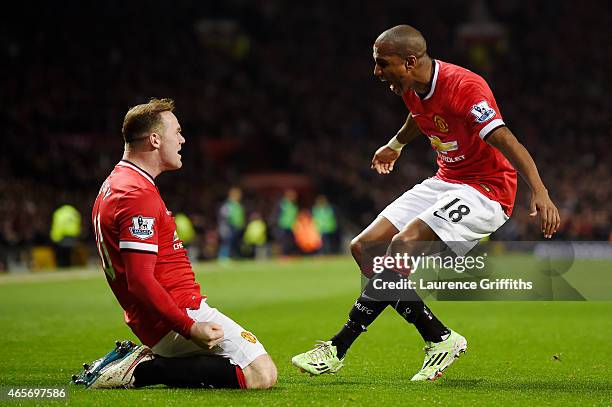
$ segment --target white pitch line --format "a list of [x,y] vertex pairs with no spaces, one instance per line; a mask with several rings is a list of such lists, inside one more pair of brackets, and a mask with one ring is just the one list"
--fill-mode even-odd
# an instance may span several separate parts
[[104,274],[101,270],[93,269],[86,269],[84,270],[48,271],[26,272],[0,275],[0,285],[16,284],[23,283],[33,283],[48,282],[72,280],[84,280],[98,278],[104,278]]

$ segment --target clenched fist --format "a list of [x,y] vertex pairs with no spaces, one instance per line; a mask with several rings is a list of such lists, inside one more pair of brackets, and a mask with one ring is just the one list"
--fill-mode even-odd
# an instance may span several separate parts
[[222,328],[220,325],[213,322],[195,322],[190,329],[190,339],[199,346],[206,349],[211,349],[224,338],[224,333]]

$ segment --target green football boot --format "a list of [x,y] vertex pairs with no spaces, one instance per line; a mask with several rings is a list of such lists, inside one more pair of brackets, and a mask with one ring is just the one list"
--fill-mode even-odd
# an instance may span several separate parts
[[451,365],[462,353],[466,352],[467,346],[467,340],[456,332],[452,331],[447,339],[438,343],[426,342],[425,351],[425,357],[422,369],[412,377],[411,381],[432,381],[442,376],[443,371]]
[[292,358],[292,364],[297,367],[303,372],[307,372],[313,375],[318,375],[326,373],[332,374],[338,372],[343,366],[343,359],[339,359],[337,356],[337,350],[335,346],[333,346],[331,341],[317,341],[318,345],[313,349],[307,352],[297,355]]

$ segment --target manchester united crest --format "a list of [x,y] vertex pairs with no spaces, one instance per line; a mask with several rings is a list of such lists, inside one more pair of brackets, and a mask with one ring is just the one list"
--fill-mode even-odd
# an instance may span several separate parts
[[435,115],[433,119],[434,123],[440,132],[445,133],[447,133],[449,129],[447,122],[440,116],[439,115]]
[[256,337],[251,333],[246,331],[244,331],[240,334],[243,338],[251,343],[255,344],[257,341]]

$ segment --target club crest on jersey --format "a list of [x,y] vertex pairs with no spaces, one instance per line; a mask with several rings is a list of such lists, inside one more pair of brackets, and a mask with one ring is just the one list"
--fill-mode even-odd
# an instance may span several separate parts
[[470,113],[475,116],[477,123],[483,123],[491,119],[496,115],[496,111],[488,105],[487,101],[483,100],[477,104],[472,107]]
[[453,151],[458,150],[458,145],[457,141],[442,142],[439,137],[435,136],[428,136],[432,147],[438,152],[446,155],[448,151]]
[[257,342],[257,338],[250,332],[246,331],[243,331],[241,334],[242,337],[249,342],[254,344]]
[[447,123],[441,116],[437,115],[436,114],[433,118],[434,123],[440,132],[445,133],[449,132],[449,128]]
[[148,239],[153,236],[154,232],[153,226],[155,218],[149,217],[144,217],[141,215],[132,218],[133,226],[129,228],[130,233],[135,237],[139,239],[144,240]]

